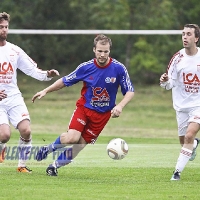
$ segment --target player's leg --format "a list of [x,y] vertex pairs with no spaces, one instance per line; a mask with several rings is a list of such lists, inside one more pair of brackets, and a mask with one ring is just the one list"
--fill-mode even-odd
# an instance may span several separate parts
[[10,106],[9,113],[8,111],[10,121],[15,128],[20,132],[20,136],[18,144],[18,151],[19,155],[18,159],[18,166],[17,171],[19,172],[23,172],[30,173],[31,171],[26,165],[27,160],[29,160],[32,144],[31,132],[30,123],[30,118],[28,110],[21,95],[15,95],[9,105]]
[[81,133],[80,131],[72,130],[68,130],[67,132],[63,133],[52,143],[48,145],[42,146],[39,150],[36,155],[36,160],[39,161],[40,161],[46,158],[48,155],[49,154],[59,149],[61,149],[68,145],[74,144],[77,143],[81,135]]
[[[87,143],[80,134],[79,140],[75,142],[72,143],[74,144],[70,147],[64,150],[59,156],[55,162],[54,162],[56,167],[59,168],[62,166],[69,164],[78,154],[87,144]],[[70,128],[69,132],[72,131]],[[73,131],[75,134],[74,130]]]
[[1,107],[0,110],[0,163],[4,162],[4,161],[6,154],[6,143],[9,141],[11,134],[9,123],[9,120],[8,119],[6,110]]
[[[81,124],[85,124],[85,126],[83,130],[80,138],[79,141],[70,148],[66,149],[65,151],[61,153],[57,160],[56,160],[46,169],[47,175],[53,176],[57,176],[57,169],[70,163],[87,144],[94,144],[96,141],[99,135],[107,123],[110,118],[110,112],[104,113],[98,113],[92,110],[90,110],[86,108],[84,108],[84,112],[87,117],[88,121],[88,122],[81,120],[75,120],[71,122],[69,126],[71,131],[75,129],[75,127],[78,127],[77,122],[77,121],[81,121]],[[75,119],[77,118],[72,118]],[[83,118],[78,118],[81,119]]]
[[[52,164],[50,164],[48,168],[46,170],[47,175],[52,176],[57,176],[58,172],[57,169],[66,165],[67,165],[72,162],[72,161],[78,154],[87,144],[85,140],[84,140],[82,136],[81,136],[79,140],[76,144],[74,144],[70,147],[65,149]],[[69,132],[71,131],[70,129]]]
[[[81,135],[81,132],[73,129],[69,129],[66,133],[62,133],[60,137],[59,138],[59,144],[58,141],[58,137],[55,142],[47,146],[48,150],[48,154],[58,149],[61,149],[61,152],[63,148],[68,145],[68,146],[71,145],[77,144],[80,139]],[[54,148],[51,147],[54,146]],[[66,148],[69,149],[71,148]],[[70,150],[69,151],[70,153]]]
[[58,149],[62,148],[66,146],[65,144],[61,144],[60,137],[60,135],[53,143],[40,147],[40,148],[36,154],[35,159],[38,161],[40,161],[47,158],[48,154],[49,154],[57,150]]
[[179,157],[176,164],[174,175],[173,175],[171,180],[179,180],[180,178],[180,174],[184,169],[190,158],[192,154],[193,149],[193,145],[195,137],[200,128],[200,125],[197,123],[191,122],[188,127],[187,132],[185,136],[185,139],[184,144],[179,155]]
[[6,124],[1,124],[0,127],[0,163],[3,163],[5,159],[6,155],[6,143],[9,141],[11,133],[10,132],[10,126]]
[[[104,113],[98,113],[82,106],[77,108],[72,116],[69,126],[69,132],[68,130],[69,135],[67,134],[63,134],[63,135],[60,139],[61,143],[65,144],[69,144],[69,141],[71,141],[71,144],[74,143],[72,147],[67,149],[63,152],[60,155],[56,161],[48,167],[46,171],[48,175],[53,176],[57,176],[57,168],[64,166],[70,163],[72,159],[76,157],[81,150],[89,143],[94,143],[108,121],[110,117],[110,112]],[[76,138],[78,133],[79,139],[76,143],[74,139],[75,138]],[[70,137],[66,137],[70,135],[73,135]]]
[[[183,147],[185,138],[185,135],[187,131],[189,116],[189,114],[185,112],[180,112],[176,111],[176,115],[178,130],[179,141],[182,147]],[[179,180],[180,178],[180,172],[179,170],[175,168],[175,172],[174,170],[171,180]],[[178,161],[177,162],[178,164]]]
[[[184,144],[185,135],[183,136],[179,136],[179,141],[181,146],[185,145]],[[187,130],[187,127],[186,128]],[[186,132],[186,131],[185,130],[185,132]]]
[[[190,120],[189,118],[188,122],[195,122],[199,124],[200,124],[200,120],[198,116],[200,116],[200,108],[199,108],[192,110],[190,113]],[[197,148],[200,141],[200,140],[199,138],[195,138],[193,143],[193,147],[192,154],[189,160],[192,161],[194,160],[197,154]]]
[[79,140],[81,135],[81,133],[84,129],[85,125],[87,121],[86,117],[84,113],[84,109],[81,107],[77,107],[72,115],[69,125],[69,129],[67,132],[63,133],[52,143],[48,145],[42,146],[39,150],[36,155],[36,160],[39,161],[40,161],[46,158],[48,155],[49,154],[68,145],[76,144]]
[[[200,141],[200,139],[199,138],[195,138],[194,141],[193,145],[193,149],[191,157],[189,160],[189,161],[193,161],[195,158],[197,154],[197,148]],[[179,136],[179,140],[182,147],[184,143],[185,136]]]
[[32,146],[32,139],[31,134],[30,121],[28,119],[24,119],[19,123],[17,127],[20,133],[20,135],[18,147],[19,156],[18,165],[17,171],[20,172],[31,173],[32,170],[27,167],[26,164],[27,160],[29,160],[29,158]]

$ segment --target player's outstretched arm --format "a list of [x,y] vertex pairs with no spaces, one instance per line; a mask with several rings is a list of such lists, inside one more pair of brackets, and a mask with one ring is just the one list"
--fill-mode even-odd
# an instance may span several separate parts
[[41,91],[36,93],[32,98],[32,99],[33,104],[36,98],[40,99],[46,95],[46,93],[45,89]]
[[35,103],[33,102],[37,99],[36,98],[40,99],[46,95],[48,93],[59,90],[64,87],[65,87],[64,83],[63,83],[62,79],[63,78],[59,79],[51,85],[43,90],[39,92],[37,92],[32,98],[32,102]]

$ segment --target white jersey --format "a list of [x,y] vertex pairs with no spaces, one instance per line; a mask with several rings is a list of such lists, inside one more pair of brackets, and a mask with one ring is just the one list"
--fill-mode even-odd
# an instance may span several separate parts
[[168,68],[168,72],[169,80],[166,82],[161,84],[161,87],[168,89],[166,90],[172,89],[173,106],[175,110],[180,111],[186,111],[191,108],[198,107],[200,107],[200,48],[198,48],[198,52],[194,56],[190,56],[185,53],[185,49],[183,48],[173,56],[169,64]]
[[2,46],[0,46],[0,90],[5,90],[5,92],[8,96],[8,97],[16,94],[21,93],[18,87],[17,82],[17,69],[18,69],[25,73],[25,74],[34,78],[41,81],[47,81],[52,79],[47,77],[47,71],[43,71],[37,68],[37,64],[19,47],[9,42],[6,42],[6,45]]

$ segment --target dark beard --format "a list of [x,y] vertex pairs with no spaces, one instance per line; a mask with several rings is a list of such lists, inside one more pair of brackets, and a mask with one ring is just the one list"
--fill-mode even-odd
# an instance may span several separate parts
[[108,58],[103,62],[101,62],[98,60],[99,65],[101,66],[105,66],[106,62],[107,62]]
[[6,40],[7,39],[7,35],[4,36],[0,35],[0,41],[2,42]]

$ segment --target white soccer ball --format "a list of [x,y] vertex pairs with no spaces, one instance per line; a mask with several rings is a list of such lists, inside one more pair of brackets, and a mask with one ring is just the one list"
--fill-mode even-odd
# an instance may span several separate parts
[[120,138],[116,138],[114,139],[113,139],[108,143],[107,148],[107,153],[109,157],[115,160],[120,160],[122,159],[127,155],[128,151],[128,144],[125,142],[126,141]]

